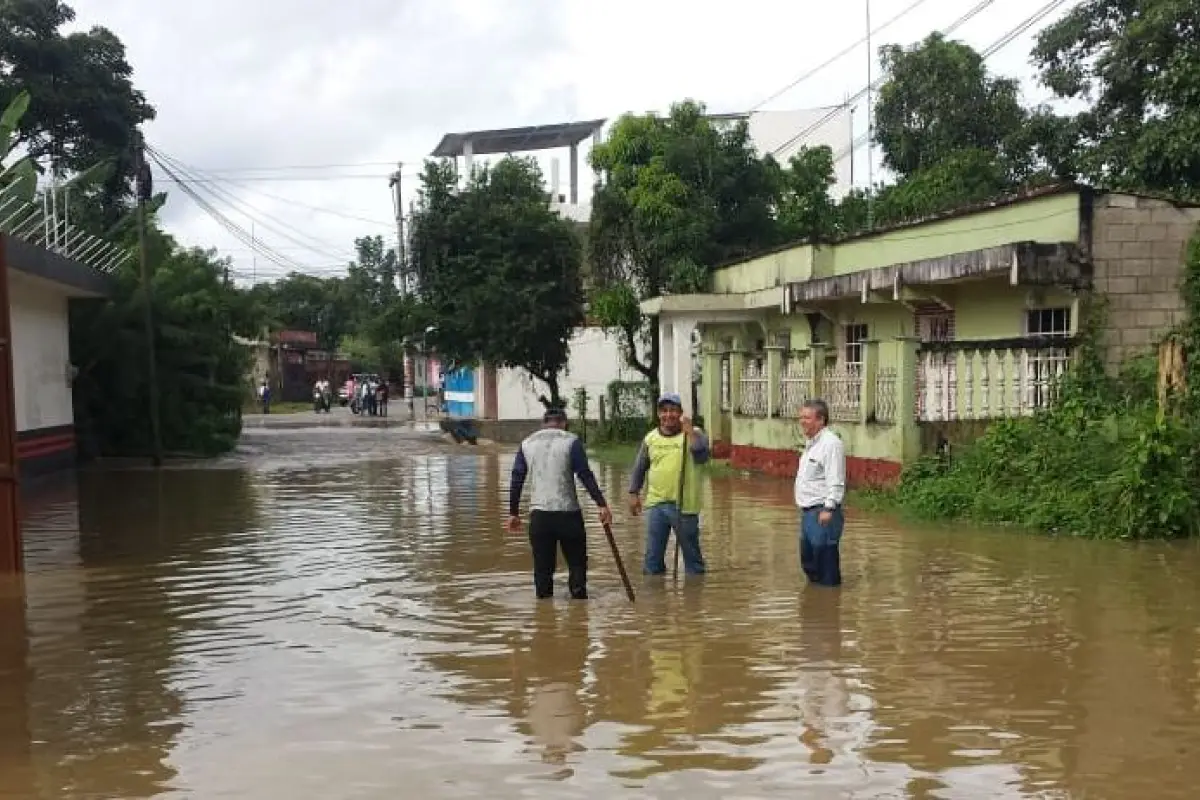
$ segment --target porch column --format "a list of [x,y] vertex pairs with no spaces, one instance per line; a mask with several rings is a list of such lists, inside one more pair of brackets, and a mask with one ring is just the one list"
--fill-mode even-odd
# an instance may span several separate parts
[[660,344],[660,392],[674,392],[680,396],[684,413],[690,416],[694,415],[692,396],[692,334],[696,327],[696,320],[691,317],[661,317],[659,326]]
[[897,419],[896,423],[901,433],[901,448],[903,461],[908,461],[920,456],[920,430],[916,419],[918,386],[916,378],[917,374],[919,337],[901,337],[896,340],[897,355],[896,406]]
[[862,381],[860,391],[860,424],[866,424],[874,418],[875,414],[876,392],[876,382],[879,359],[879,342],[875,340],[869,340],[863,345]]
[[809,357],[811,361],[810,390],[809,396],[813,399],[822,399],[823,379],[827,349],[827,345],[814,343],[810,346]]
[[767,395],[766,402],[768,419],[775,418],[779,412],[779,401],[780,383],[783,359],[783,346],[771,344],[766,346],[767,356]]
[[730,411],[731,417],[740,414],[741,398],[741,378],[745,363],[745,340],[743,335],[735,338],[733,351],[729,352],[730,368]]
[[720,416],[721,365],[721,353],[717,351],[715,344],[706,343],[703,350],[702,361],[702,375],[700,395],[700,406],[699,413],[703,416],[706,429],[711,433]]

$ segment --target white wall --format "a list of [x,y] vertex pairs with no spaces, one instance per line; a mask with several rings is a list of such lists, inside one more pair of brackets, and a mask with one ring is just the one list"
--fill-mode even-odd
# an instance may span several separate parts
[[[785,166],[801,147],[829,146],[833,150],[836,184],[830,188],[830,196],[838,200],[851,189],[852,155],[837,160],[838,156],[849,148],[852,140],[853,116],[848,108],[819,108],[810,109],[753,112],[749,119],[749,134],[760,155],[772,154],[779,163]],[[812,128],[804,137],[795,140],[798,134],[805,132]],[[828,115],[829,119],[822,121]]]
[[67,378],[69,356],[68,297],[48,283],[10,269],[8,274],[11,312],[13,371],[17,431],[25,431],[73,424],[72,394]]
[[[645,379],[625,363],[617,331],[606,334],[605,328],[585,327],[577,330],[570,343],[570,359],[568,368],[560,377],[560,393],[567,403],[570,417],[577,416],[573,404],[575,390],[582,385],[589,394],[588,418],[598,418],[598,400],[606,394],[609,383],[615,380],[636,381]],[[544,384],[531,378],[523,369],[499,369],[497,373],[497,413],[500,420],[517,420],[540,419],[545,409],[537,399],[539,394],[549,394]]]

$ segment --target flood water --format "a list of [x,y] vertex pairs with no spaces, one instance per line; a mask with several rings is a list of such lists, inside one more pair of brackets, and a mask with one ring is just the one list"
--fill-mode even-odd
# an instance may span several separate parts
[[[788,482],[722,477],[708,484],[704,539],[712,572],[701,581],[642,580],[640,526],[619,512],[616,531],[640,596],[627,603],[602,535],[592,536],[591,601],[533,601],[527,542],[502,531],[510,452],[441,445],[395,429],[253,431],[235,456],[202,467],[86,473],[76,486],[40,498],[28,507],[25,609],[8,583],[0,600],[0,796],[21,798],[618,798],[1185,798],[1200,784],[1200,555],[1193,546],[1124,546],[952,529],[906,530],[858,515],[849,521],[843,549],[847,585],[840,591],[802,589]],[[605,491],[623,500],[624,469],[597,467]]]

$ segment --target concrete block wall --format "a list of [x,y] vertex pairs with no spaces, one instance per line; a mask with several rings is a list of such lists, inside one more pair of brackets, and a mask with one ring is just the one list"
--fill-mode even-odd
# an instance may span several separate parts
[[1184,316],[1183,304],[1178,290],[1187,245],[1200,223],[1200,208],[1178,207],[1167,201],[1121,194],[1097,195],[1095,200],[1092,233],[1092,254],[1095,290],[1108,298],[1108,316],[1104,341],[1109,366],[1114,368],[1126,359],[1146,352]]

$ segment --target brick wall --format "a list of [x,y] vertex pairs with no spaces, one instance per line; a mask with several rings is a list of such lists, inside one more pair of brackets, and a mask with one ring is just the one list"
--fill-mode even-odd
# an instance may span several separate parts
[[1118,194],[1096,196],[1093,216],[1092,257],[1094,268],[1094,289],[1108,297],[1108,317],[1104,342],[1109,366],[1115,366],[1127,358],[1146,352],[1161,336],[1182,319],[1183,307],[1178,289],[1186,245],[1200,223],[1200,208],[1179,208],[1166,201]]

